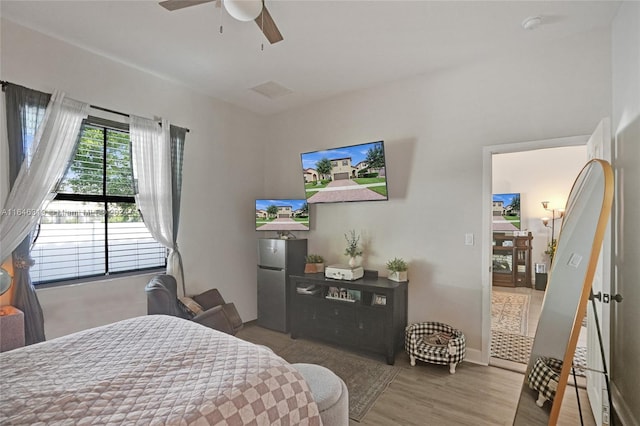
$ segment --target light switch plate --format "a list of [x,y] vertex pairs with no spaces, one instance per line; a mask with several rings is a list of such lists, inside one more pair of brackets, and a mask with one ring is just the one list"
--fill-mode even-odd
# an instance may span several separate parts
[[582,260],[582,256],[576,253],[573,253],[570,258],[568,262],[568,265],[572,267],[577,269],[580,264]]
[[472,233],[466,233],[465,236],[465,245],[469,246],[473,246],[474,244],[474,234]]

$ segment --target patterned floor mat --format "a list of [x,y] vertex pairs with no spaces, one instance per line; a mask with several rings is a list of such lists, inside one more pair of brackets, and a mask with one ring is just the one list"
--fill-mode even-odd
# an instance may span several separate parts
[[[503,359],[523,364],[528,364],[530,353],[534,338],[517,334],[506,333],[494,330],[492,333],[491,354],[492,357]],[[584,369],[586,366],[586,347],[579,347],[576,347],[574,358],[574,364],[576,368],[576,375],[585,376]]]
[[530,296],[526,294],[503,292],[495,290],[492,293],[491,316],[491,329],[506,333],[520,334],[524,335],[527,334],[527,324],[530,300]]

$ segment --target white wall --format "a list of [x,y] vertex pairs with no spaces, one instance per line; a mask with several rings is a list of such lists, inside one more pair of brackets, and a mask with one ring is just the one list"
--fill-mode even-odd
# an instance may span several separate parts
[[[563,209],[575,179],[587,161],[587,155],[586,146],[573,146],[512,153],[498,154],[493,156],[493,193],[521,193],[521,229],[532,232],[532,266],[536,263],[546,263],[549,267],[549,258],[544,253],[551,238],[551,230],[543,225],[541,218],[546,217],[551,218],[551,214],[542,207],[541,201],[550,201],[549,208]],[[555,238],[559,235],[561,220],[557,220],[555,226]]]
[[[256,319],[256,265],[255,233],[253,225],[253,199],[262,195],[264,166],[261,150],[264,119],[244,110],[199,94],[171,82],[51,38],[10,22],[2,20],[1,79],[43,91],[62,90],[70,97],[103,107],[148,117],[161,116],[169,119],[174,124],[190,128],[185,147],[182,209],[179,242],[184,258],[188,292],[197,292],[216,286],[228,300],[234,301],[245,321]],[[86,284],[68,304],[61,303],[69,294],[70,289],[62,288],[41,291],[47,326],[55,327],[55,322],[65,316],[74,320],[78,329],[146,313],[139,308],[147,301],[139,279],[118,280],[117,292],[107,282]],[[89,307],[97,302],[117,308],[104,308],[112,312],[102,317],[91,314],[82,304],[84,299]],[[5,175],[6,151],[3,146],[0,161],[0,177]],[[63,332],[73,331],[65,325]],[[7,185],[5,176],[1,185]]]
[[[5,97],[0,95],[0,207],[1,209],[8,194],[9,167],[4,159],[8,158],[8,151],[6,125],[5,102]],[[5,305],[9,305],[12,299],[13,288],[11,287],[9,290],[0,296],[0,306]],[[3,259],[0,259],[0,267],[2,267],[12,275],[13,272],[11,261],[7,260],[3,263]],[[0,246],[2,245],[2,241],[0,241]]]
[[612,95],[613,103],[612,128],[614,139],[614,169],[616,181],[616,189],[614,215],[614,252],[613,256],[614,277],[613,294],[621,294],[624,298],[623,303],[612,303],[611,375],[615,409],[619,412],[624,424],[640,425],[640,385],[638,381],[640,374],[640,332],[637,325],[640,321],[640,289],[638,278],[640,274],[640,226],[638,220],[640,215],[640,6],[638,2],[623,2],[613,22],[612,39]]
[[[255,318],[255,232],[251,230],[253,201],[257,197],[303,197],[299,152],[384,139],[386,146],[390,200],[385,202],[354,203],[312,206],[313,230],[309,233],[310,251],[323,254],[330,264],[343,260],[344,233],[353,228],[362,233],[366,246],[365,267],[382,270],[386,260],[397,255],[410,261],[409,322],[431,319],[447,322],[465,330],[471,352],[481,349],[481,270],[481,216],[482,146],[590,133],[602,117],[610,115],[610,32],[597,30],[535,51],[517,52],[448,70],[353,93],[265,119],[193,92],[159,78],[4,21],[2,25],[1,78],[40,90],[62,89],[75,98],[110,108],[147,116],[165,116],[176,124],[192,128],[187,140],[180,244],[183,250],[190,292],[218,285],[228,299],[236,302],[245,321]],[[99,293],[106,304],[131,300],[131,310],[117,315],[132,316],[139,313],[141,291],[134,283],[116,296],[105,290]],[[464,233],[475,233],[476,245],[464,246]],[[85,321],[81,314],[77,319],[79,329]],[[264,152],[255,146],[269,146]]]
[[[390,200],[385,202],[350,203],[312,206],[313,230],[309,233],[310,251],[324,255],[330,263],[344,260],[344,233],[353,228],[362,233],[367,241],[365,267],[382,271],[386,261],[396,255],[409,260],[409,321],[439,320],[463,329],[473,357],[481,350],[482,287],[481,274],[487,265],[481,265],[482,146],[589,134],[601,119],[610,114],[610,33],[604,30],[587,33],[581,37],[563,40],[540,50],[515,52],[462,67],[353,93],[273,117],[269,122],[271,141],[266,157],[265,179],[269,196],[303,196],[299,152],[385,139]],[[475,246],[464,246],[464,233],[472,233],[477,237]],[[267,165],[283,163],[287,166],[272,168]]]

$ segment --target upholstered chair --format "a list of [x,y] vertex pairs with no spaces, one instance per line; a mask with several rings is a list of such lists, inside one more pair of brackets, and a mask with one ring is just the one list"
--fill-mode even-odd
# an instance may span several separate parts
[[198,295],[187,297],[177,297],[177,282],[172,275],[161,274],[153,277],[145,288],[147,299],[148,315],[162,314],[180,317],[229,334],[234,335],[242,328],[243,323],[233,303],[226,303],[217,289],[208,290]]

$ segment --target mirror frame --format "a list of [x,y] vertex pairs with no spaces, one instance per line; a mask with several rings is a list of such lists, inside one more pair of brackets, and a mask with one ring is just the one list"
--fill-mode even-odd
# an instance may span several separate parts
[[[548,425],[553,425],[557,423],[569,376],[573,364],[573,360],[582,324],[582,319],[585,317],[592,284],[598,264],[598,260],[609,221],[614,194],[614,177],[612,167],[606,160],[594,159],[588,162],[579,173],[573,185],[567,201],[567,213],[563,221],[563,225],[558,238],[558,249],[562,241],[564,225],[571,213],[575,213],[569,204],[571,201],[574,205],[577,198],[580,194],[576,192],[585,179],[582,175],[593,167],[600,167],[602,174],[602,202],[595,226],[595,230],[583,281],[571,327],[569,337],[562,361],[562,365],[555,394],[548,417]],[[539,333],[536,333],[519,398],[513,423],[515,425],[524,425],[518,415],[519,411],[525,409],[523,398],[527,398],[528,386],[528,376],[535,363],[533,350],[536,346],[536,341]],[[552,265],[550,271],[548,289],[554,284],[553,273],[556,265]],[[541,315],[545,313],[546,293],[542,308]],[[554,262],[559,258],[558,253],[554,257]],[[559,285],[556,279],[555,286]],[[530,421],[531,417],[524,419]],[[545,408],[539,408],[546,412]],[[576,290],[581,287],[576,286]]]

